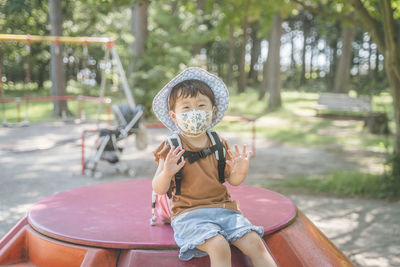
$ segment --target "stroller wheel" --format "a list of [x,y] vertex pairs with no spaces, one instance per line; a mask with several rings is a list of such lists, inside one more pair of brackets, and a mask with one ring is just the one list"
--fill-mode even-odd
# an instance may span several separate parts
[[98,171],[92,172],[92,175],[91,176],[95,179],[100,179],[102,177],[102,173]]
[[133,169],[128,169],[127,172],[130,177],[135,177],[136,175],[136,171]]
[[117,172],[122,173],[123,173],[127,171],[127,167],[126,164],[119,162],[115,164],[115,168]]
[[84,174],[87,176],[93,176],[93,171],[90,169],[85,169]]

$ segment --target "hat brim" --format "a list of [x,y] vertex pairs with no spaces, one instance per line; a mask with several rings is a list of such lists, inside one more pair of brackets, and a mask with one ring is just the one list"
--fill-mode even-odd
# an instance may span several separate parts
[[221,121],[228,107],[229,101],[229,93],[227,88],[224,82],[220,78],[213,74],[201,68],[195,67],[191,67],[186,69],[176,76],[160,90],[153,100],[152,106],[155,113],[158,119],[169,129],[174,132],[178,132],[178,129],[174,122],[169,115],[169,111],[168,98],[172,88],[177,84],[181,82],[186,80],[190,80],[194,79],[199,80],[205,83],[210,87],[214,94],[216,106],[216,111],[211,124],[209,128],[213,128],[219,121]]

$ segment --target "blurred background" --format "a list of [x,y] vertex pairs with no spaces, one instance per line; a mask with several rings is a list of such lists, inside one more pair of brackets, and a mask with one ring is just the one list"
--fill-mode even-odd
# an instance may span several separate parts
[[[80,174],[80,136],[87,125],[94,127],[111,120],[109,105],[129,102],[130,93],[134,102],[144,106],[143,124],[148,128],[149,147],[140,153],[127,143],[128,161],[135,166],[139,178],[150,178],[156,167],[151,153],[168,133],[165,129],[154,129],[158,124],[151,107],[153,97],[170,79],[189,66],[202,67],[222,78],[230,90],[230,104],[227,117],[215,128],[236,143],[253,144],[256,151],[246,183],[271,188],[290,197],[357,266],[400,266],[399,200],[400,192],[400,24],[400,0],[168,0],[0,0],[0,111],[4,128],[0,126],[0,237],[4,234],[23,216],[33,203],[54,193],[84,185],[129,178],[108,173],[102,180],[93,180]],[[82,37],[79,42],[33,41],[34,36]],[[84,40],[89,37],[108,37],[105,42],[95,43]],[[19,41],[7,34],[23,35]]]
[[[360,180],[352,186],[349,194],[364,194],[386,198],[399,196],[400,166],[399,150],[400,144],[400,63],[399,48],[396,41],[399,36],[399,1],[339,1],[280,1],[238,0],[231,1],[193,0],[144,0],[136,1],[128,0],[46,1],[2,0],[0,4],[0,33],[13,34],[110,37],[119,56],[135,101],[145,106],[145,117],[148,122],[156,121],[151,109],[152,98],[164,84],[187,66],[200,66],[220,76],[227,84],[231,93],[230,113],[243,115],[257,120],[257,135],[288,144],[358,150],[380,158],[366,169],[350,174]],[[121,77],[106,57],[106,44],[86,44],[38,42],[20,42],[1,40],[0,45],[0,62],[2,98],[49,96],[99,96],[102,76],[106,76],[103,96],[112,98],[113,103],[125,102],[125,95],[121,89]],[[62,115],[77,116],[77,101],[35,101],[18,104],[16,99],[2,102],[2,121],[15,122],[28,117],[30,122],[51,121]],[[220,129],[241,132],[251,131],[251,124],[221,123]],[[85,117],[96,118],[98,103],[84,103]],[[355,109],[352,100],[365,98],[367,108]],[[51,69],[60,69],[63,75],[51,75]],[[336,98],[339,93],[349,96],[350,101]],[[322,96],[328,96],[328,103],[323,103]],[[105,108],[99,118],[106,119]],[[360,189],[359,183],[365,183],[367,188]],[[316,104],[325,104],[321,110]],[[348,190],[347,185],[338,191]],[[332,180],[344,175],[338,174]]]

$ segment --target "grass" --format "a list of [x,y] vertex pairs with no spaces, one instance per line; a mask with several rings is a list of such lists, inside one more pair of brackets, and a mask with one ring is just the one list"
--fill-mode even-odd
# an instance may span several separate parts
[[[53,116],[53,106],[52,102],[46,101],[30,101],[28,104],[24,101],[20,102],[19,115],[18,112],[18,107],[16,102],[4,103],[5,117],[9,123],[14,123],[18,121],[18,117],[23,120],[27,117],[29,121],[34,123],[39,122],[46,122],[59,120],[59,118]],[[7,98],[23,97],[27,96],[22,83],[12,84],[4,96]],[[92,102],[84,101],[82,105],[82,109],[85,114],[87,119],[97,119],[97,115],[98,103]],[[31,90],[29,93],[29,97],[50,96],[50,83],[46,82],[43,88],[39,90],[35,84],[30,85]],[[69,81],[67,88],[68,95],[79,95],[82,89],[80,83],[75,81]],[[77,117],[78,111],[78,101],[68,101],[68,108],[74,117]],[[100,120],[107,120],[109,116],[108,117],[106,106],[103,104],[100,116]],[[98,96],[99,87],[93,86],[87,89],[89,95]],[[2,122],[4,117],[3,108],[3,104],[0,104],[1,120]]]
[[[393,136],[376,135],[372,134],[363,129],[363,122],[359,120],[339,120],[316,117],[312,105],[317,102],[318,94],[301,92],[282,92],[283,108],[271,111],[267,109],[267,100],[258,100],[256,91],[251,91],[244,95],[235,95],[231,97],[228,113],[235,113],[257,118],[257,136],[266,138],[289,145],[305,147],[312,147],[333,150],[357,150],[375,152],[387,154],[393,150]],[[339,170],[335,172],[316,177],[297,177],[280,181],[268,186],[278,190],[289,190],[299,192],[332,194],[338,196],[381,198],[398,198],[400,185],[394,184],[386,174],[370,174],[357,171],[347,171]],[[389,118],[393,118],[393,109],[390,94],[385,92],[373,97],[373,110],[377,112],[384,112],[388,113]],[[245,134],[251,133],[251,125],[247,123],[231,123],[223,120],[217,127],[221,130],[239,132]],[[390,122],[389,126],[394,133],[394,122]]]
[[[29,102],[28,113],[26,107],[27,107],[25,102],[21,102],[20,107],[20,120],[24,120],[26,115],[31,123],[54,121],[59,120],[59,118],[52,115],[53,109],[53,104],[50,102]],[[5,107],[6,111],[6,118],[9,123],[13,123],[18,121],[18,111],[16,103],[6,103]],[[97,119],[97,112],[98,104],[94,102],[83,102],[82,109],[86,113],[86,118],[91,119]],[[76,117],[78,113],[78,101],[68,101],[68,109],[75,115],[72,115]],[[108,116],[106,112],[106,108],[104,104],[100,116],[100,120],[107,120]]]
[[[279,109],[271,111],[267,109],[267,100],[258,100],[257,92],[251,91],[245,94],[233,95],[230,99],[230,105],[228,113],[239,114],[255,118],[257,118],[257,137],[263,137],[287,144],[298,146],[339,148],[337,149],[349,148],[379,152],[383,152],[392,151],[393,145],[393,138],[380,135],[374,135],[363,130],[363,121],[348,123],[338,122],[338,121],[321,117],[316,117],[316,112],[312,107],[317,101],[319,95],[315,93],[295,92],[283,92],[282,97],[283,107]],[[376,111],[384,111],[388,112],[389,116],[393,116],[393,109],[391,105],[390,96],[387,92],[373,98],[373,105]],[[252,125],[248,123],[231,123],[227,121],[223,121],[217,126],[217,130],[232,131],[244,133],[250,133]],[[390,127],[393,133],[395,127],[392,121]]]
[[377,198],[386,199],[398,199],[400,192],[400,186],[396,185],[387,175],[368,174],[357,171],[336,171],[336,172],[320,176],[306,177],[304,176],[269,184],[269,187],[277,190],[302,192],[307,193],[328,193],[336,196],[357,197]]

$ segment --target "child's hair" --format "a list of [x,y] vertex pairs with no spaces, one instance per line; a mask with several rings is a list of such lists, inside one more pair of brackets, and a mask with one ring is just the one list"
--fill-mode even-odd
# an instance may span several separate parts
[[190,97],[196,97],[199,93],[208,97],[210,100],[213,106],[215,106],[215,97],[213,92],[209,86],[205,83],[199,80],[193,79],[189,80],[186,80],[179,83],[174,86],[171,90],[168,101],[169,106],[169,110],[174,110],[175,108],[176,100],[181,97],[185,98]]

